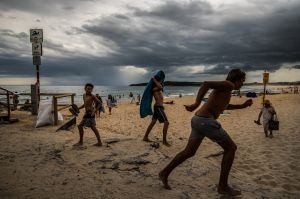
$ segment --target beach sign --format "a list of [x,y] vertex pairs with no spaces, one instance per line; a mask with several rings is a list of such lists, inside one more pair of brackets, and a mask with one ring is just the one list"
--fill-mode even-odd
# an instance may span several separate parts
[[42,56],[42,44],[40,43],[32,43],[32,55],[35,56]]
[[30,29],[30,42],[33,43],[42,43],[43,41],[43,30],[41,29]]
[[269,79],[269,73],[265,72],[263,74],[263,82],[264,84],[268,83]]

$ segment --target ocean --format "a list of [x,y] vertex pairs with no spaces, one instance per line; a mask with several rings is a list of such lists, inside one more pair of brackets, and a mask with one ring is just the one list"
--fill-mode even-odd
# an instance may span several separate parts
[[[105,86],[95,85],[93,92],[95,94],[99,94],[105,100],[109,94],[116,96],[117,100],[123,102],[129,100],[129,93],[132,92],[136,97],[139,93],[142,96],[144,90],[144,86]],[[82,103],[82,96],[84,92],[84,86],[41,86],[41,93],[76,93],[75,99],[75,103]],[[179,96],[180,93],[183,96],[194,96],[197,94],[199,87],[181,86],[176,87],[174,86],[166,86],[164,89],[164,96],[170,98]],[[13,92],[24,93],[30,93],[30,85],[22,85],[20,86],[0,86],[4,88]],[[255,85],[256,86],[244,86],[241,88],[241,92],[244,93],[250,92],[254,92],[258,93],[263,91],[263,86],[259,86]],[[267,89],[274,93],[279,93],[281,90],[281,88],[286,88],[289,86],[268,85]],[[20,103],[24,103],[26,99],[30,99],[30,96],[19,96]],[[5,96],[0,96],[0,101],[4,100]],[[66,101],[70,101],[67,99],[62,99],[61,102]],[[42,99],[46,99],[48,96],[42,96]]]

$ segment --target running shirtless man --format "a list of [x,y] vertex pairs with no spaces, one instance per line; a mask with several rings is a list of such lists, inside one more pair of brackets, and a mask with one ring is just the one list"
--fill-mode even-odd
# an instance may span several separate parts
[[241,192],[232,188],[228,185],[228,177],[234,158],[236,149],[237,151],[237,146],[227,133],[222,127],[220,123],[216,120],[225,109],[229,110],[245,108],[252,105],[252,100],[250,99],[239,105],[233,105],[229,104],[232,90],[237,90],[241,88],[245,80],[245,73],[238,69],[232,69],[229,73],[225,81],[208,81],[203,83],[198,92],[195,103],[189,105],[185,105],[186,110],[191,112],[198,108],[203,98],[210,88],[213,90],[209,97],[207,102],[196,112],[191,121],[192,131],[189,140],[185,149],[176,155],[174,159],[159,173],[159,177],[166,189],[171,189],[168,183],[168,177],[175,168],[187,159],[194,156],[204,137],[207,137],[221,146],[224,150],[221,166],[221,170],[218,188],[218,194],[225,194],[233,196],[240,195]]

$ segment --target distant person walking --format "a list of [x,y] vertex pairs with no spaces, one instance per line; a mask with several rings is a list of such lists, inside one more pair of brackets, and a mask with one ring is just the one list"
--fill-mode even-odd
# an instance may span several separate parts
[[274,108],[269,100],[265,100],[264,105],[260,112],[258,116],[258,119],[254,121],[256,124],[261,125],[260,119],[262,115],[263,117],[263,125],[265,136],[266,137],[274,138],[273,137],[272,131],[269,127],[269,123],[272,119],[276,112]]
[[299,94],[298,90],[298,86],[294,86],[294,94]]
[[141,98],[139,93],[137,96],[137,100],[136,105],[140,105],[140,102]]
[[191,112],[197,109],[201,103],[202,100],[209,89],[213,89],[206,103],[201,106],[199,110],[197,110],[191,121],[191,125],[192,129],[188,143],[184,150],[177,154],[173,160],[159,173],[159,177],[166,189],[171,189],[168,183],[168,177],[173,170],[187,159],[194,156],[204,137],[207,137],[218,144],[224,149],[224,153],[221,165],[221,172],[218,187],[218,193],[234,196],[242,194],[241,192],[232,188],[228,184],[228,178],[234,159],[237,146],[217,120],[220,114],[226,109],[241,109],[252,105],[252,100],[250,99],[239,105],[235,105],[229,104],[232,90],[237,90],[241,88],[245,80],[245,73],[238,69],[232,69],[229,73],[225,81],[208,81],[203,83],[198,92],[195,102],[190,105],[185,105],[186,110]]
[[112,113],[113,102],[113,98],[112,95],[109,94],[108,97],[107,101],[107,105],[109,110],[109,115],[113,114]]
[[18,96],[16,91],[15,94],[14,92],[12,99],[13,97],[13,109],[16,110],[17,110],[18,105],[19,101],[19,94]]
[[129,93],[129,98],[131,99],[130,104],[134,103],[135,99],[134,96],[132,92]]

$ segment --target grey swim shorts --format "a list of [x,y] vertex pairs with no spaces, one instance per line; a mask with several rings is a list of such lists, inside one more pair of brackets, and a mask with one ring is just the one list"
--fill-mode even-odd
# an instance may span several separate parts
[[202,138],[207,137],[210,139],[215,142],[221,142],[227,139],[229,136],[225,130],[224,130],[219,122],[212,118],[202,117],[196,115],[192,117],[191,124],[192,129],[191,134],[189,139],[204,139]]

